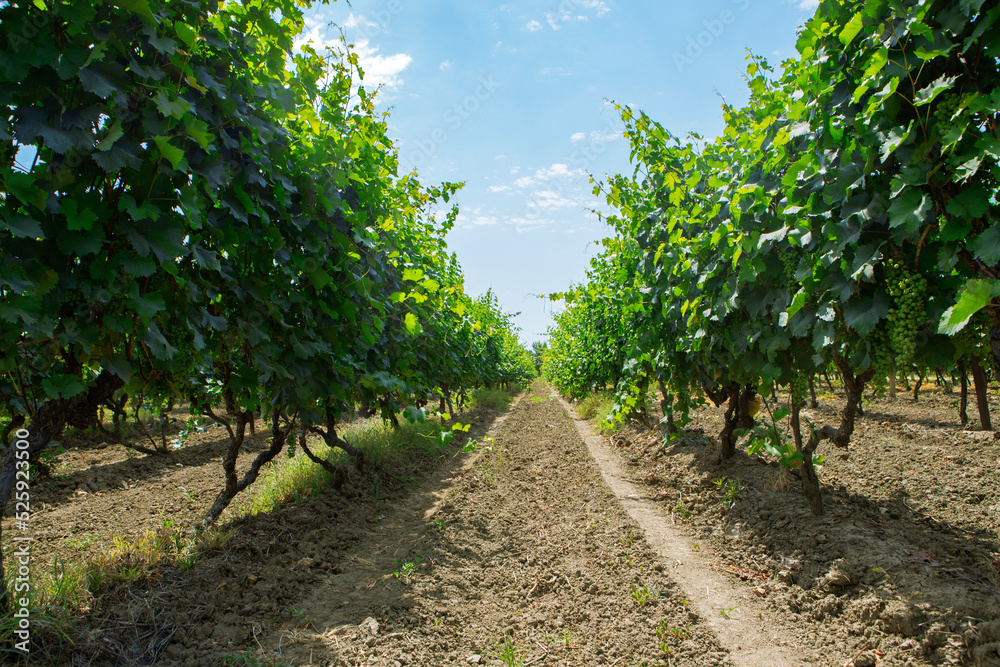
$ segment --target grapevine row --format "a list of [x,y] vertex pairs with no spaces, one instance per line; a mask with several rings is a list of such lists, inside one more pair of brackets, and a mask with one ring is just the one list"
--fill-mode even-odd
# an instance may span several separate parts
[[[727,459],[741,435],[748,434],[751,451],[767,450],[800,474],[812,511],[822,514],[823,504],[816,472],[821,441],[848,446],[866,387],[882,390],[896,373],[975,370],[982,427],[989,428],[985,370],[1000,371],[1000,229],[997,191],[1000,174],[999,8],[993,2],[825,1],[799,34],[798,57],[784,61],[779,77],[762,57],[748,56],[749,103],[741,109],[724,105],[725,128],[717,140],[675,136],[640,111],[620,107],[635,173],[613,177],[594,189],[618,212],[608,218],[616,233],[592,264],[587,283],[559,296],[568,301],[553,330],[543,373],[571,395],[610,385],[618,388],[618,417],[632,414],[654,384],[660,388],[668,427],[684,420],[700,394],[727,406],[718,457]],[[812,425],[801,418],[810,376],[832,369],[839,375],[847,396],[838,425]],[[778,386],[790,388],[789,409],[758,414],[759,400]],[[775,423],[787,417],[790,437]]]
[[[358,59],[346,50],[320,54],[309,46],[293,50],[306,3],[131,0],[114,3],[55,2],[6,2],[0,9],[0,94],[8,112],[0,126],[0,409],[6,426],[0,458],[0,513],[11,495],[16,471],[12,435],[25,432],[32,462],[68,427],[97,426],[101,408],[119,415],[130,396],[158,405],[184,403],[222,425],[230,436],[223,462],[224,485],[205,520],[211,523],[284,447],[294,429],[307,429],[362,460],[338,435],[336,426],[359,406],[391,417],[405,405],[534,375],[533,362],[517,340],[517,330],[491,294],[475,300],[464,293],[461,269],[443,241],[458,212],[453,208],[441,224],[433,216],[460,186],[423,187],[413,175],[397,176],[397,154],[368,91],[356,88]],[[235,464],[247,431],[258,415],[271,424],[271,444],[241,473]]]

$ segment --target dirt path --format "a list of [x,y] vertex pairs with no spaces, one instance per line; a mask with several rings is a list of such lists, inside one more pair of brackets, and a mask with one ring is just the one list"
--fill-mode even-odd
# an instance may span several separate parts
[[[734,665],[808,665],[808,650],[800,646],[792,647],[794,632],[765,605],[760,602],[749,586],[735,586],[730,578],[719,571],[720,559],[707,550],[693,548],[696,543],[673,527],[671,516],[665,513],[662,498],[654,495],[650,487],[633,480],[622,464],[619,455],[606,443],[606,439],[594,433],[589,421],[574,418],[574,424],[601,470],[605,482],[620,500],[632,519],[641,526],[650,545],[668,565],[670,574],[690,599],[692,609],[706,619],[722,645],[726,648]],[[570,404],[553,392],[554,396],[569,414],[574,414]],[[720,610],[728,610],[724,616]]]
[[334,666],[522,664],[502,661],[504,646],[525,665],[797,665],[792,652],[771,641],[776,619],[756,616],[764,610],[728,585],[708,558],[692,558],[680,538],[670,531],[669,517],[638,502],[607,450],[598,448],[596,464],[564,403],[542,382],[536,382],[533,393],[526,394],[480,443],[477,454],[433,497],[418,495],[389,511],[380,532],[354,557],[354,573],[325,581],[293,605],[308,622],[308,628],[270,638],[270,647],[293,664]]
[[[975,559],[996,550],[992,536],[958,538],[949,524],[904,515],[907,505],[865,493],[873,482],[853,461],[904,450],[899,442],[886,450],[876,417],[863,425],[865,443],[827,464],[825,480],[850,479],[859,489],[828,488],[831,516],[814,519],[802,506],[801,493],[777,470],[742,454],[723,467],[707,465],[705,432],[716,428],[712,409],[698,414],[698,427],[664,448],[655,434],[627,433],[598,438],[544,382],[538,381],[505,412],[468,413],[476,450],[432,463],[407,480],[365,477],[339,493],[331,488],[234,525],[230,543],[185,571],[166,569],[138,584],[111,589],[80,626],[86,640],[53,664],[201,666],[206,665],[362,667],[498,665],[663,666],[821,665],[825,667],[895,667],[949,664],[1000,666],[1000,624],[990,586],[977,579],[964,589],[955,585],[973,578]],[[973,439],[954,454],[982,461],[979,484],[994,479],[987,462],[1000,462],[1000,442]],[[939,514],[949,521],[983,516],[942,507]],[[986,484],[982,503],[996,503],[994,487]],[[724,498],[724,481],[738,482],[731,498]],[[929,440],[919,451],[939,456]]]

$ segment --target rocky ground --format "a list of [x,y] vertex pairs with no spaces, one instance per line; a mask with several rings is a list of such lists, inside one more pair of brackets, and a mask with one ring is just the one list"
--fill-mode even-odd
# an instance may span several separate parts
[[[296,665],[324,666],[467,665],[829,665],[861,667],[941,664],[1000,665],[997,506],[1000,502],[1000,441],[954,424],[950,397],[943,394],[871,404],[848,451],[830,450],[822,474],[828,515],[812,517],[794,478],[763,459],[740,454],[722,466],[712,463],[713,437],[721,427],[719,409],[704,408],[687,434],[662,446],[659,433],[629,429],[608,438],[589,433],[541,380],[503,415],[484,410],[465,416],[475,448],[457,440],[452,452],[402,481],[371,472],[338,492],[329,488],[267,514],[233,522],[231,540],[185,569],[167,567],[104,590],[66,639],[41,648],[32,665]],[[173,464],[123,457],[112,448],[70,452],[70,465],[39,498],[47,504],[34,526],[48,537],[38,545],[71,559],[74,539],[84,540],[76,555],[101,548],[112,532],[136,533],[170,520],[193,521],[210,501],[218,475],[218,439],[209,431]],[[839,402],[830,394],[810,416],[817,422],[833,419]]]

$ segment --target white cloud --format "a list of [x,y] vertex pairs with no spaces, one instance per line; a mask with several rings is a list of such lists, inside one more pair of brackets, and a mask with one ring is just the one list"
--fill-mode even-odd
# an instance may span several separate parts
[[545,211],[578,206],[579,203],[564,197],[556,192],[549,190],[540,190],[533,193],[533,203],[540,209]]
[[582,177],[587,175],[585,171],[581,169],[569,169],[567,165],[562,163],[555,163],[546,169],[539,170],[535,173],[536,178],[540,178],[546,180],[557,178],[569,178]]
[[362,39],[355,45],[354,51],[358,56],[360,66],[364,73],[364,82],[368,88],[380,86],[388,90],[398,89],[405,81],[399,75],[412,63],[412,56],[405,53],[399,53],[388,56],[378,54],[379,47],[372,47],[367,39]]
[[439,64],[439,69],[442,71],[448,70],[451,66],[451,64],[450,60],[445,60]]
[[[610,7],[602,0],[570,0],[569,4],[564,1],[563,5],[570,4],[569,8],[561,6],[559,12],[545,12],[544,17],[546,22],[552,30],[559,30],[564,23],[575,21],[589,21],[592,15],[599,18],[610,12]],[[542,24],[536,20],[532,20],[523,29],[533,32],[543,29]],[[819,0],[795,0],[803,2],[810,2]]]
[[591,141],[597,143],[615,141],[623,137],[623,131],[612,131],[605,133],[598,130],[590,132],[589,137]]
[[482,213],[480,208],[476,207],[466,211],[461,211],[456,219],[456,227],[463,228],[469,228],[494,225],[499,224],[500,220],[496,215],[486,214]]
[[516,217],[508,220],[508,223],[514,227],[517,232],[521,233],[530,231],[553,224],[552,220],[541,218]]
[[500,53],[509,54],[517,54],[519,50],[501,40],[494,45],[494,50]]
[[587,135],[583,132],[578,132],[573,134],[570,138],[571,142],[576,143],[585,139]]
[[344,22],[343,27],[350,29],[361,27],[374,29],[379,27],[378,23],[370,20],[362,15],[357,15],[352,12],[349,14],[348,19]]
[[803,10],[810,11],[814,11],[818,8],[819,4],[819,0],[798,0],[798,7]]
[[[381,85],[386,92],[397,89],[405,82],[399,75],[409,67],[413,59],[408,53],[398,53],[387,56],[379,54],[379,47],[371,45],[370,41],[365,38],[357,41],[352,50],[358,56],[359,64],[364,73],[364,83],[366,88],[373,89]],[[295,50],[300,50],[306,43],[321,53],[327,50],[342,51],[343,47],[339,33],[333,33],[329,24],[314,18],[306,18],[304,31],[295,40],[293,46]],[[354,25],[366,25],[362,16],[354,20]]]
[[498,160],[507,158],[507,155],[505,154],[500,154],[494,157],[495,160]]
[[540,70],[540,74],[544,76],[571,76],[573,72],[570,70],[561,66],[555,67],[545,67]]
[[491,193],[496,193],[505,192],[511,190],[511,187],[507,185],[494,185],[487,188],[487,191]]
[[299,51],[306,44],[311,44],[317,51],[321,53],[331,48],[335,48],[340,45],[340,38],[339,34],[331,34],[329,23],[320,20],[314,17],[310,17],[305,20],[304,30],[295,38],[293,45],[294,50]]
[[532,176],[524,176],[514,181],[513,185],[518,188],[524,189],[532,187],[548,181],[559,179],[575,179],[587,176],[585,171],[581,169],[570,169],[567,164],[559,163],[555,163],[547,168],[537,170]]

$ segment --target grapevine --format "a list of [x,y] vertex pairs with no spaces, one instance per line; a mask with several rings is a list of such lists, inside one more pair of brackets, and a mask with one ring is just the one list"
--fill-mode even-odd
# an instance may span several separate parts
[[925,300],[927,281],[923,276],[909,273],[897,260],[890,260],[887,264],[886,271],[887,289],[889,294],[894,300],[894,306],[888,312],[889,330],[888,334],[891,348],[895,353],[896,367],[906,367],[913,361],[916,348],[916,333],[926,319]]
[[884,393],[887,388],[887,379],[894,374],[894,357],[886,324],[880,324],[873,332],[870,338],[871,343],[870,348],[871,364],[874,371],[873,384],[878,395]]
[[807,375],[799,369],[794,369],[792,378],[789,385],[790,399],[794,405],[800,406],[805,404],[808,393]]
[[[685,142],[639,110],[618,106],[631,147],[634,176],[614,176],[596,189],[618,213],[606,217],[617,233],[612,245],[638,251],[602,254],[582,291],[589,299],[553,329],[552,380],[569,389],[592,360],[601,359],[618,387],[632,387],[650,368],[674,397],[681,386],[698,386],[718,403],[736,387],[772,385],[785,380],[796,402],[807,395],[798,359],[809,359],[816,368],[835,368],[846,391],[840,424],[817,427],[802,444],[803,463],[817,462],[821,439],[848,446],[866,385],[873,380],[879,392],[896,369],[945,367],[967,354],[1000,362],[1000,349],[969,319],[1000,302],[1000,252],[995,178],[1000,160],[988,143],[994,139],[1000,64],[989,55],[997,51],[1000,15],[975,3],[874,3],[846,0],[822,4],[797,41],[800,57],[784,61],[777,80],[765,59],[751,56],[747,70],[750,98],[745,107],[724,106],[725,129],[713,140]],[[616,369],[621,338],[605,338],[590,324],[605,316],[609,300],[623,314],[630,357]],[[813,512],[822,512],[818,481],[810,469],[805,485]],[[624,286],[600,278],[622,273],[636,278]],[[885,38],[886,26],[896,26],[890,45]],[[994,321],[989,335],[1000,337],[1000,323]]]
[[785,284],[791,286],[795,284],[795,273],[798,262],[794,253],[789,249],[784,249],[778,253],[784,269],[784,274]]

